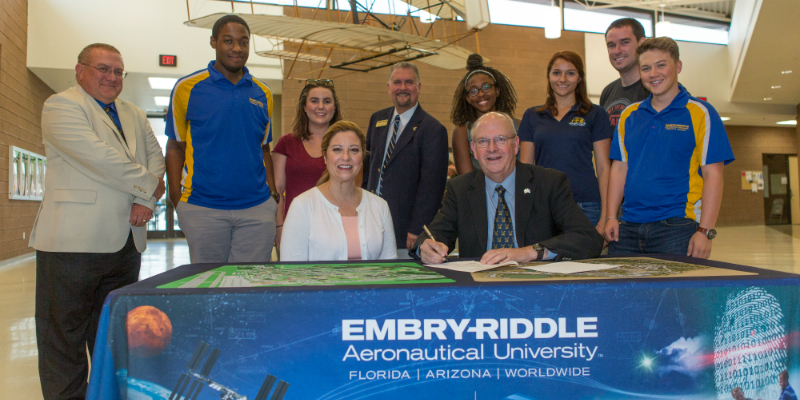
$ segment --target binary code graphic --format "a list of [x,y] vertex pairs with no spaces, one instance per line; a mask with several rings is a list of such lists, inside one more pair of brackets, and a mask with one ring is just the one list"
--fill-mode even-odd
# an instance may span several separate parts
[[786,366],[786,342],[783,312],[776,298],[761,288],[754,287],[729,295],[725,305],[724,313],[715,328],[714,351],[715,380],[718,400],[729,399],[732,387],[741,387],[748,398],[772,399],[779,397],[778,375]]

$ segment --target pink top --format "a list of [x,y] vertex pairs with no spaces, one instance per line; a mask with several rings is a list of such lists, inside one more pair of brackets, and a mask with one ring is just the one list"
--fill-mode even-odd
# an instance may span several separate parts
[[304,146],[302,141],[289,134],[285,134],[279,139],[273,150],[273,152],[286,156],[285,174],[286,176],[285,182],[286,186],[285,193],[286,198],[284,211],[284,215],[287,214],[292,201],[300,194],[316,186],[317,181],[319,180],[326,168],[323,157],[314,158],[309,155]]
[[358,216],[342,216],[342,222],[346,236],[348,253],[348,260],[361,260],[362,256],[359,237],[358,226]]

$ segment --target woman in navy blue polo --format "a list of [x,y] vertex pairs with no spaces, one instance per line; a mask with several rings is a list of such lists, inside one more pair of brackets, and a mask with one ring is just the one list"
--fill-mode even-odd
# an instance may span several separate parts
[[[451,113],[451,121],[456,127],[453,133],[452,140],[453,155],[457,173],[461,175],[481,168],[470,148],[471,136],[471,126],[484,114],[493,111],[503,112],[513,118],[517,100],[515,91],[509,79],[498,70],[484,65],[482,56],[473,54],[468,57],[467,64],[467,72],[461,80],[455,91]],[[520,122],[515,119],[515,126]]]
[[548,96],[544,105],[530,108],[525,112],[519,129],[521,161],[561,171],[567,174],[575,200],[598,231],[602,233],[606,218],[605,207],[610,168],[609,151],[613,132],[606,112],[602,107],[592,104],[587,95],[584,65],[580,55],[570,51],[563,51],[552,55],[547,68],[548,85],[547,92]]

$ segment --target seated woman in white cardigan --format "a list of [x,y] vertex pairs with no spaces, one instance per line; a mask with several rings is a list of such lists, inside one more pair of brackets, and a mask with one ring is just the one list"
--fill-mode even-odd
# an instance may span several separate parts
[[326,170],[317,186],[301,194],[294,199],[284,222],[280,251],[281,261],[314,261],[396,259],[396,245],[393,224],[387,202],[381,198],[356,186],[356,179],[361,169],[365,148],[365,134],[354,122],[340,121],[329,127],[322,141],[322,149]]

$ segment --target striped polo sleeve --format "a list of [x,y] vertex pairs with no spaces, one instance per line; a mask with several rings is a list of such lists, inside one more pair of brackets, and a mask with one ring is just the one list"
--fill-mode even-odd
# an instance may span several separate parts
[[193,74],[185,77],[178,81],[173,89],[167,114],[166,129],[166,135],[171,139],[182,142],[186,142],[190,130],[190,126],[189,122],[186,118],[189,100],[192,90],[197,83],[209,77],[208,69],[204,69]]
[[272,140],[272,131],[273,101],[273,96],[270,89],[266,84],[255,78],[252,79],[257,85],[264,93],[266,97],[267,101],[267,114],[268,121],[263,140],[261,145],[268,145]]
[[727,165],[735,159],[722,121],[715,109],[707,103],[691,98],[687,103],[686,107],[689,111],[695,134],[696,146],[701,150],[701,154],[700,166],[722,162]]
[[613,137],[609,156],[612,160],[616,160],[624,162],[628,162],[628,156],[625,144],[625,136],[631,114],[638,109],[640,103],[638,102],[632,104],[625,108],[621,114]]

